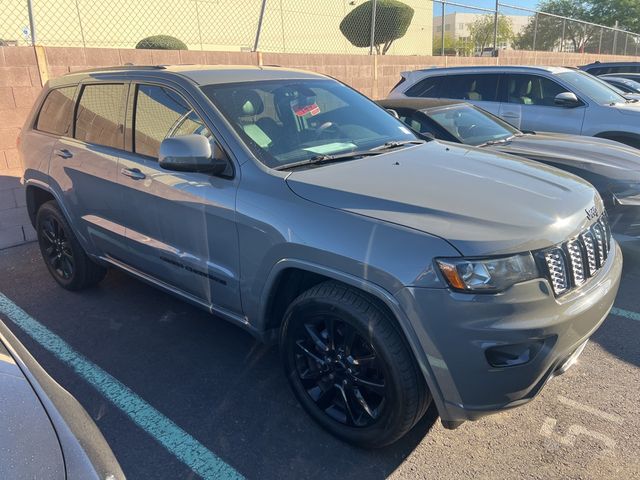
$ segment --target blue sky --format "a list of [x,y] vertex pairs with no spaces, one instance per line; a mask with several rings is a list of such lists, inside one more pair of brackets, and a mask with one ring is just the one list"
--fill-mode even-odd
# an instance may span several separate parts
[[[495,0],[451,0],[459,3],[484,8],[493,9],[495,6]],[[538,0],[503,0],[503,2],[509,4],[531,9],[535,9],[538,3]],[[446,12],[450,13],[458,11],[463,11],[468,12],[472,10],[465,8],[447,5]],[[440,15],[441,4],[437,0],[434,4],[434,15]],[[519,12],[512,9],[504,9],[505,14],[515,14]],[[521,13],[525,15],[525,12]]]

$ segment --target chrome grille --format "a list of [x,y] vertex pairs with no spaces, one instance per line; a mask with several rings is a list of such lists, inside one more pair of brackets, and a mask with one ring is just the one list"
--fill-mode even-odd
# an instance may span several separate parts
[[544,255],[553,289],[557,296],[558,295],[564,293],[569,287],[567,274],[564,260],[562,250],[557,248],[552,250],[547,251]]
[[585,267],[583,259],[582,248],[579,239],[575,239],[567,242],[567,252],[570,265],[569,267],[572,273],[574,286],[581,285],[586,280]]
[[555,295],[559,296],[583,284],[590,278],[594,276],[605,263],[611,247],[611,232],[607,219],[605,215],[575,238],[546,250],[541,253],[547,271],[548,277]]

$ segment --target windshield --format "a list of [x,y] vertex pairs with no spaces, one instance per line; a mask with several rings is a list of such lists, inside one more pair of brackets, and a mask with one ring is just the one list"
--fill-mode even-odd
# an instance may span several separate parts
[[569,72],[558,73],[558,77],[576,89],[580,93],[587,96],[597,103],[603,105],[607,105],[617,103],[625,103],[626,99],[618,93],[607,83],[590,74],[580,71],[569,71]]
[[259,160],[270,167],[277,168],[319,156],[332,155],[378,148],[389,142],[400,142],[416,140],[416,136],[405,125],[368,99],[350,88],[335,80],[280,80],[208,85],[201,88],[228,120]]
[[475,146],[489,142],[504,140],[512,136],[520,133],[518,130],[503,122],[483,112],[472,105],[464,104],[458,104],[449,106],[430,109],[426,112],[429,117],[455,137],[462,143]]

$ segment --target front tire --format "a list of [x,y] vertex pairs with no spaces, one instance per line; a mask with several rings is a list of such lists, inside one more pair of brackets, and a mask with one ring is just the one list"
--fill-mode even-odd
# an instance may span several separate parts
[[285,373],[296,396],[309,415],[324,428],[341,439],[361,447],[376,448],[393,443],[409,431],[423,416],[431,400],[424,378],[392,318],[372,299],[358,290],[336,282],[328,281],[311,288],[293,301],[285,314],[281,338],[281,353]]
[[106,269],[92,261],[82,248],[63,214],[58,207],[55,201],[45,202],[39,209],[36,218],[36,227],[37,237],[42,256],[49,271],[58,284],[68,290],[80,290],[99,283],[104,277],[106,273]]

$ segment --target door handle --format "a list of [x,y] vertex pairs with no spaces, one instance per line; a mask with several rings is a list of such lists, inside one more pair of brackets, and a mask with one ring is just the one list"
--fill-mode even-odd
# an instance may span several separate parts
[[67,159],[73,157],[73,153],[67,149],[56,149],[54,152],[56,155],[64,159]]
[[122,168],[120,173],[125,176],[126,176],[135,180],[139,180],[147,178],[145,177],[147,176],[143,173],[137,168]]

